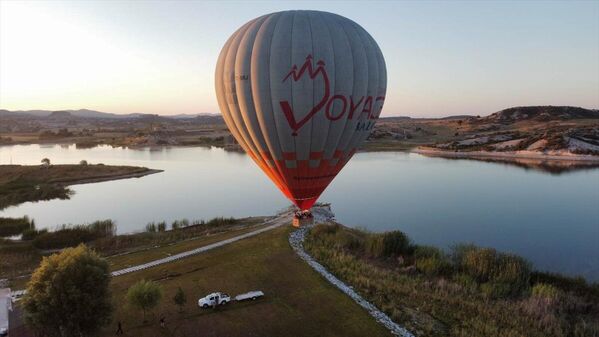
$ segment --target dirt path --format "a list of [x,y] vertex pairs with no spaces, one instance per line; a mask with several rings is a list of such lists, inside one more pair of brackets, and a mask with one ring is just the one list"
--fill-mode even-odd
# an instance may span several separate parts
[[[191,250],[176,254],[168,257],[155,260],[142,264],[118,270],[111,272],[111,276],[115,277],[118,276],[134,272],[175,261],[211,250],[243,239],[248,238],[284,225],[289,225],[291,222],[292,211],[285,211],[276,217],[265,222],[268,226],[240,235]],[[17,290],[10,293],[13,299],[19,298],[25,294],[25,290]]]
[[290,222],[288,218],[279,216],[266,222],[267,223],[273,223],[266,227],[240,235],[204,246],[191,250],[176,254],[171,256],[146,263],[111,272],[111,276],[114,277],[142,270],[178,260],[214,249],[243,239],[248,238],[273,229],[281,226],[285,224],[289,224]]

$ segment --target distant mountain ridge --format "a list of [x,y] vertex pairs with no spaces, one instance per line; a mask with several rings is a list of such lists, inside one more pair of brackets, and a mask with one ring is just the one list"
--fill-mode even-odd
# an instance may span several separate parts
[[54,118],[58,117],[63,118],[73,117],[84,118],[93,118],[126,119],[148,117],[156,117],[180,119],[203,117],[219,117],[220,114],[203,113],[193,114],[161,115],[141,113],[119,114],[98,111],[86,109],[70,110],[60,110],[56,111],[50,110],[24,110],[12,111],[0,109],[0,116],[15,117],[23,116],[38,117],[47,117]]
[[[599,110],[595,109],[587,109],[579,107],[567,106],[524,106],[508,108],[494,113],[485,117],[478,119],[482,121],[509,123],[524,120],[536,120],[540,121],[557,120],[595,118],[599,118]],[[169,115],[161,115],[141,113],[118,114],[86,109],[53,111],[51,110],[26,110],[12,111],[0,109],[0,117],[35,117],[42,118],[46,117],[55,118],[75,118],[116,119],[161,118],[182,120],[187,119],[203,119],[215,121],[215,122],[222,121],[222,115],[215,113],[181,114]],[[456,115],[438,118],[424,118],[404,116],[397,116],[381,117],[381,119],[390,120],[431,119],[449,120],[456,119],[476,118],[470,115]]]
[[542,121],[557,120],[580,119],[592,119],[599,118],[599,110],[593,109],[587,109],[579,107],[565,106],[525,106],[523,107],[514,107],[502,110],[485,117],[482,119],[489,121],[509,123],[525,120],[533,120]]

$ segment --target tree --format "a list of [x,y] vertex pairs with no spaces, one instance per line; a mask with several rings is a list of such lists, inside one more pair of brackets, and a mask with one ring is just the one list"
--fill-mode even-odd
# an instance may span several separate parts
[[46,158],[43,158],[41,161],[42,164],[46,166],[49,166],[50,164],[50,159]]
[[162,290],[161,286],[157,283],[153,281],[148,281],[144,279],[136,283],[129,288],[126,296],[128,301],[132,306],[143,310],[143,321],[146,322],[146,314],[147,310],[151,310],[158,304],[162,297]]
[[101,327],[109,323],[112,312],[111,298],[109,289],[110,277],[108,263],[93,251],[82,244],[77,247],[65,249],[60,253],[43,259],[40,265],[33,274],[27,286],[27,292],[23,299],[24,317],[26,324],[40,336],[56,337],[79,336],[87,336],[95,334]]
[[184,292],[181,287],[178,287],[177,291],[174,297],[173,296],[173,301],[178,307],[179,305],[179,311],[182,312],[183,310],[183,308],[187,301],[186,296]]
[[82,166],[87,166],[88,164],[89,163],[85,160],[81,160],[79,164]]

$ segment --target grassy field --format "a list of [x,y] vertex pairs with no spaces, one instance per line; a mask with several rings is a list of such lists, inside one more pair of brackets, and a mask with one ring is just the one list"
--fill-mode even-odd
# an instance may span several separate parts
[[[162,232],[147,232],[119,235],[103,235],[86,242],[91,247],[109,259],[112,270],[122,269],[135,264],[139,264],[189,250],[263,227],[264,217],[249,217],[251,218],[235,219],[230,223],[214,225],[210,225],[214,220],[205,223]],[[33,240],[21,241],[0,240],[0,278],[8,278],[12,289],[23,289],[28,279],[28,275],[36,268],[44,255],[49,255],[47,251],[36,246],[39,239],[51,233],[52,237],[47,240],[65,242],[64,247],[75,246],[84,241],[79,240],[84,236],[77,235],[73,237],[69,231],[74,228],[79,228],[85,232],[90,225],[79,225],[77,226],[67,226],[67,232],[63,229],[53,232],[43,232]],[[111,220],[95,222],[112,224]]]
[[9,206],[31,201],[49,200],[56,198],[66,199],[72,194],[66,186],[72,184],[85,182],[102,181],[129,175],[142,175],[153,172],[147,168],[128,166],[84,165],[52,165],[47,167],[39,166],[0,165],[0,210]]
[[[289,227],[283,227],[177,262],[114,278],[112,282],[113,299],[116,310],[112,324],[104,330],[103,336],[113,336],[117,321],[122,321],[126,336],[333,336],[390,336],[389,332],[377,323],[364,310],[318,275],[293,252],[288,242]],[[124,297],[128,287],[143,278],[159,282],[164,290],[163,300],[150,316],[149,323],[142,324],[142,313],[127,306]],[[204,310],[197,308],[197,299],[213,291],[222,291],[233,295],[255,289],[263,290],[267,296],[254,302],[232,303],[222,308]],[[179,313],[172,300],[177,287],[182,287],[189,299],[183,313]],[[159,318],[165,316],[167,328],[161,329],[158,323]],[[119,263],[118,257],[112,262]]]
[[247,225],[230,228],[225,231],[213,233],[209,232],[202,236],[188,239],[175,243],[168,243],[157,246],[142,248],[130,253],[120,254],[108,257],[110,267],[112,271],[121,269],[159,259],[207,245],[262,228],[266,226],[261,224],[257,225],[253,225],[249,221]]

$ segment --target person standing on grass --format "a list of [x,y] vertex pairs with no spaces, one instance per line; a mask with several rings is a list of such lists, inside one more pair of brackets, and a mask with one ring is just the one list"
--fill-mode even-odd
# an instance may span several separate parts
[[121,321],[118,321],[117,326],[116,336],[117,335],[122,335],[123,333],[122,325]]
[[164,328],[165,326],[165,319],[163,315],[160,320],[160,324],[161,328]]

